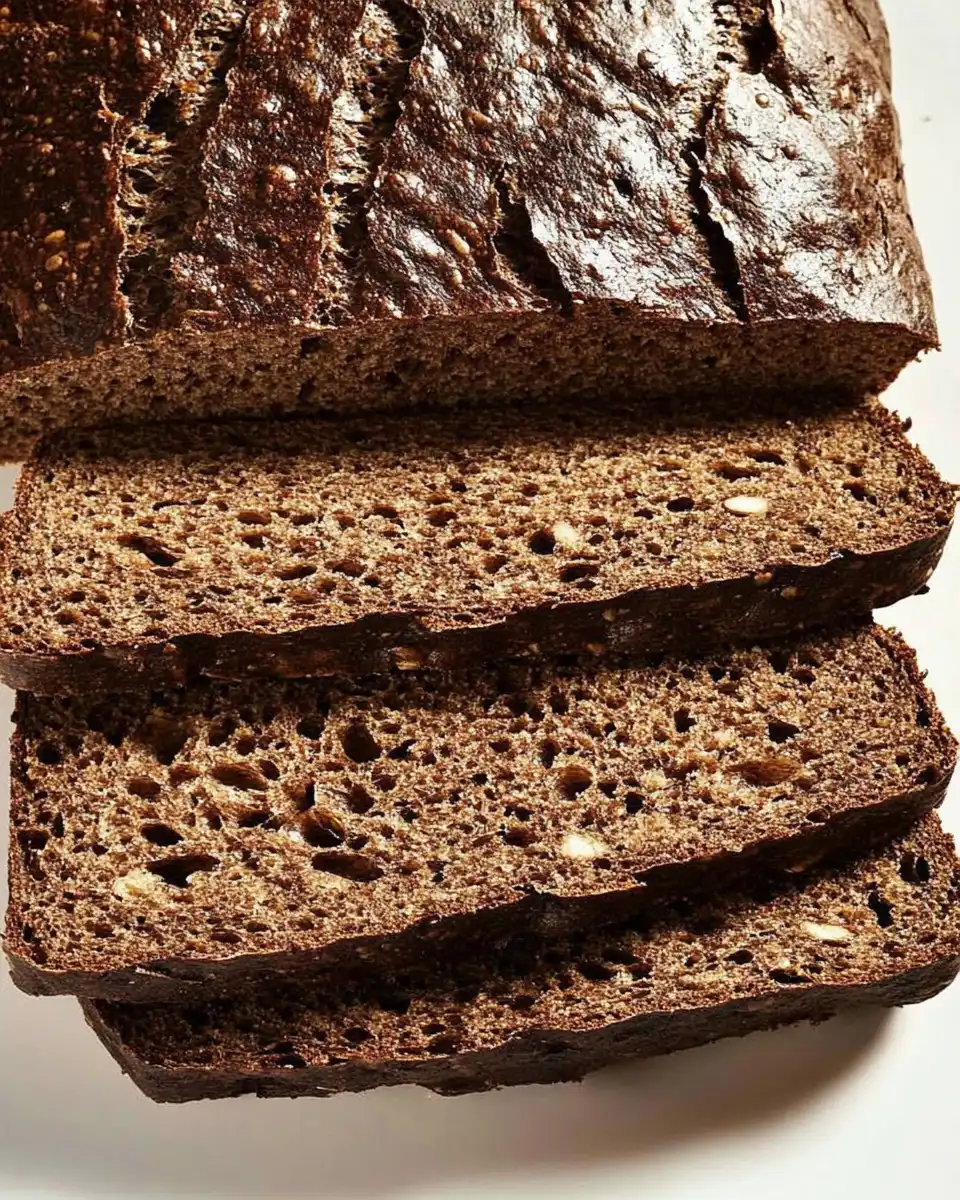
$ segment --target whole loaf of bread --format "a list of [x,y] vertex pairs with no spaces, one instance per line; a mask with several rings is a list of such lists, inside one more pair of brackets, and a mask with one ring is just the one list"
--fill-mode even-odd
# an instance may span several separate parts
[[47,427],[112,419],[314,409],[348,410],[413,402],[709,392],[728,386],[759,396],[787,385],[857,394],[885,387],[908,360],[937,342],[928,285],[906,204],[885,29],[875,0],[648,0],[642,4],[520,0],[206,0],[151,3],[13,0],[0,19],[0,151],[5,165],[0,220],[0,452],[13,457]]

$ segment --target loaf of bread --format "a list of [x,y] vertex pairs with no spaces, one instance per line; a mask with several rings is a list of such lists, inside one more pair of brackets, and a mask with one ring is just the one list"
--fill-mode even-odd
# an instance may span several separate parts
[[384,979],[378,987],[288,988],[272,997],[242,995],[183,1008],[85,1001],[86,1018],[124,1070],[146,1094],[157,1101],[185,1101],[255,1093],[261,1096],[323,1096],[387,1085],[417,1084],[450,1096],[509,1085],[573,1080],[612,1062],[664,1053],[801,1020],[819,1021],[862,1004],[898,1005],[925,1000],[950,983],[960,968],[960,880],[951,840],[930,816],[904,839],[853,865],[771,892],[764,885],[694,908],[662,909],[650,923],[588,934],[569,942],[476,961],[426,978]]
[[49,700],[21,694],[12,753],[11,891],[5,943],[18,986],[35,993],[63,992],[140,1001],[205,995],[263,977],[304,974],[336,965],[340,976],[453,953],[530,932],[544,937],[637,912],[659,893],[689,894],[765,868],[795,870],[825,855],[866,845],[940,802],[957,752],[908,649],[893,634],[868,626],[792,643],[646,666],[627,661],[534,663],[460,674],[411,673],[355,680],[204,685],[164,695]]
[[740,400],[649,415],[616,404],[575,414],[544,410],[476,410],[418,420],[252,422],[170,429],[159,444],[153,428],[54,437],[28,462],[2,536],[0,677],[11,686],[50,694],[171,685],[194,677],[303,676],[423,667],[448,668],[520,655],[616,650],[688,653],[731,641],[747,643],[891,603],[925,584],[943,549],[954,510],[954,493],[904,435],[897,420],[876,401],[841,411],[782,404],[760,419]]
[[928,283],[907,209],[891,90],[888,38],[876,0],[667,0],[573,5],[552,0],[327,0],[171,0],[161,5],[115,0],[14,0],[0,9],[0,143],[5,179],[0,222],[0,453],[16,457],[44,429],[81,422],[317,409],[349,410],[414,402],[731,392],[759,397],[786,387],[859,394],[881,388],[937,338]]

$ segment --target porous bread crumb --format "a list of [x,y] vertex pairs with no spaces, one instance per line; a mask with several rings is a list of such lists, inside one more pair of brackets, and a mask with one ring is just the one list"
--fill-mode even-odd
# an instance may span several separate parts
[[[810,627],[894,601],[915,590],[943,548],[955,498],[881,405],[849,409],[793,408],[762,418],[730,405],[641,414],[619,405],[573,413],[509,408],[489,413],[432,415],[417,422],[305,422],[212,426],[172,431],[159,449],[152,431],[114,431],[52,440],[27,466],[5,531],[0,676],[24,690],[69,692],[180,683],[195,672],[228,677],[299,675],[460,665],[523,654],[614,649],[683,652]],[[757,478],[776,507],[776,520],[732,519],[723,508],[732,473]],[[863,463],[857,493],[842,487],[853,463]],[[706,543],[719,548],[709,559],[699,553]]]
[[[907,835],[837,870],[814,874],[783,890],[756,876],[742,891],[675,909],[663,904],[641,926],[598,930],[550,944],[524,943],[377,979],[377,984],[291,985],[266,993],[239,992],[221,1002],[205,999],[189,1008],[86,1002],[86,1017],[134,1081],[156,1100],[185,1100],[255,1092],[262,1095],[323,1095],[390,1084],[416,1083],[450,1095],[514,1084],[577,1078],[610,1062],[665,1052],[802,1019],[819,1020],[868,1002],[892,1005],[923,1001],[951,982],[960,966],[960,880],[952,841],[929,816]],[[810,937],[808,930],[836,930],[826,923],[842,910],[857,933],[856,940]],[[910,876],[910,863],[925,863],[923,880]],[[880,918],[882,899],[894,919]]]
[[[536,931],[548,896],[556,929],[577,922],[601,923],[667,885],[688,893],[719,886],[728,875],[778,864],[797,869],[850,843],[858,846],[941,799],[956,753],[912,656],[895,636],[867,627],[699,659],[667,658],[659,667],[624,658],[514,663],[462,673],[406,672],[362,679],[195,686],[169,693],[92,699],[19,697],[13,755],[13,857],[6,946],[38,986],[97,993],[137,965],[167,960],[211,973],[205,986],[215,987],[218,965],[253,976],[269,972],[273,956],[302,951],[303,964],[357,960],[353,939],[364,939],[362,962],[401,959],[450,938],[458,945]],[[178,972],[149,985],[178,992]]]

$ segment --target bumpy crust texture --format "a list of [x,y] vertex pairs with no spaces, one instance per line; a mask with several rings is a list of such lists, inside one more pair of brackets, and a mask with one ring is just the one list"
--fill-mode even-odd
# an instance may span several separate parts
[[850,410],[782,405],[761,420],[740,401],[641,415],[625,405],[572,413],[525,409],[435,415],[414,424],[395,418],[372,430],[362,420],[192,426],[169,431],[159,454],[152,428],[51,438],[28,463],[2,534],[0,677],[10,686],[39,694],[82,693],[177,685],[195,678],[303,677],[417,668],[449,669],[516,656],[612,651],[686,653],[778,636],[891,604],[925,585],[942,552],[953,519],[954,495],[881,404],[871,401]]
[[136,1001],[191,999],[259,980],[291,980],[336,970],[341,978],[444,956],[460,957],[529,932],[546,938],[642,912],[656,897],[710,890],[762,868],[788,871],[875,842],[941,802],[957,752],[908,648],[888,632],[869,628],[706,660],[668,660],[657,669],[621,661],[602,668],[575,662],[474,673],[466,678],[429,675],[328,683],[255,683],[93,703],[20,696],[12,755],[11,893],[5,943],[17,986],[34,993],[71,993]]
[[[889,46],[876,0],[807,0],[578,5],[501,0],[478,9],[472,0],[362,0],[136,5],[17,5],[0,29],[0,89],[16,98],[24,60],[30,82],[0,131],[16,166],[2,222],[18,253],[5,253],[2,316],[6,443],[12,448],[58,420],[132,416],[393,404],[399,397],[465,399],[454,361],[476,355],[477,394],[542,392],[535,373],[520,370],[538,338],[556,360],[569,342],[581,346],[581,376],[567,369],[565,391],[584,396],[607,388],[662,394],[679,381],[705,390],[728,381],[762,393],[790,381],[848,391],[882,388],[915,354],[937,342],[929,288],[907,209],[890,88]],[[68,226],[66,198],[46,179],[55,159],[58,179],[77,178],[101,204],[88,229]],[[55,271],[34,254],[41,212],[65,234]],[[228,361],[237,349],[244,386],[223,387]],[[33,128],[49,115],[59,132],[51,151]],[[155,286],[139,287],[144,235]],[[158,186],[165,211],[142,225]],[[98,295],[99,306],[87,314],[73,293]]]
[[573,1080],[614,1061],[665,1053],[802,1020],[819,1021],[864,1004],[899,1005],[923,1001],[951,983],[960,968],[957,868],[951,840],[930,817],[901,841],[832,875],[804,879],[800,888],[772,895],[732,895],[683,913],[662,911],[651,928],[615,929],[505,960],[487,959],[458,972],[436,968],[427,977],[384,980],[373,991],[341,987],[333,994],[300,988],[266,997],[242,996],[183,1009],[84,1002],[86,1019],[126,1073],[151,1099],[173,1102],[242,1095],[321,1096],[398,1084],[417,1084],[450,1096],[509,1085]]

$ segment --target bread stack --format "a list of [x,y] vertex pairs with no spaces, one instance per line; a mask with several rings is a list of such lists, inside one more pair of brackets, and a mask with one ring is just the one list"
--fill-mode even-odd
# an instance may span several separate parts
[[128,5],[120,0],[34,0],[3,9],[0,138],[8,180],[0,239],[0,403],[7,456],[31,449],[2,537],[0,677],[16,689],[6,950],[15,982],[30,994],[72,994],[119,1065],[154,1099],[318,1095],[412,1082],[446,1094],[577,1078],[602,1065],[875,1003],[914,1003],[938,992],[960,971],[960,914],[954,846],[936,819],[957,753],[911,651],[870,613],[926,586],[950,532],[955,496],[875,394],[936,337],[928,285],[904,198],[883,21],[873,0],[667,5],[364,0]]

